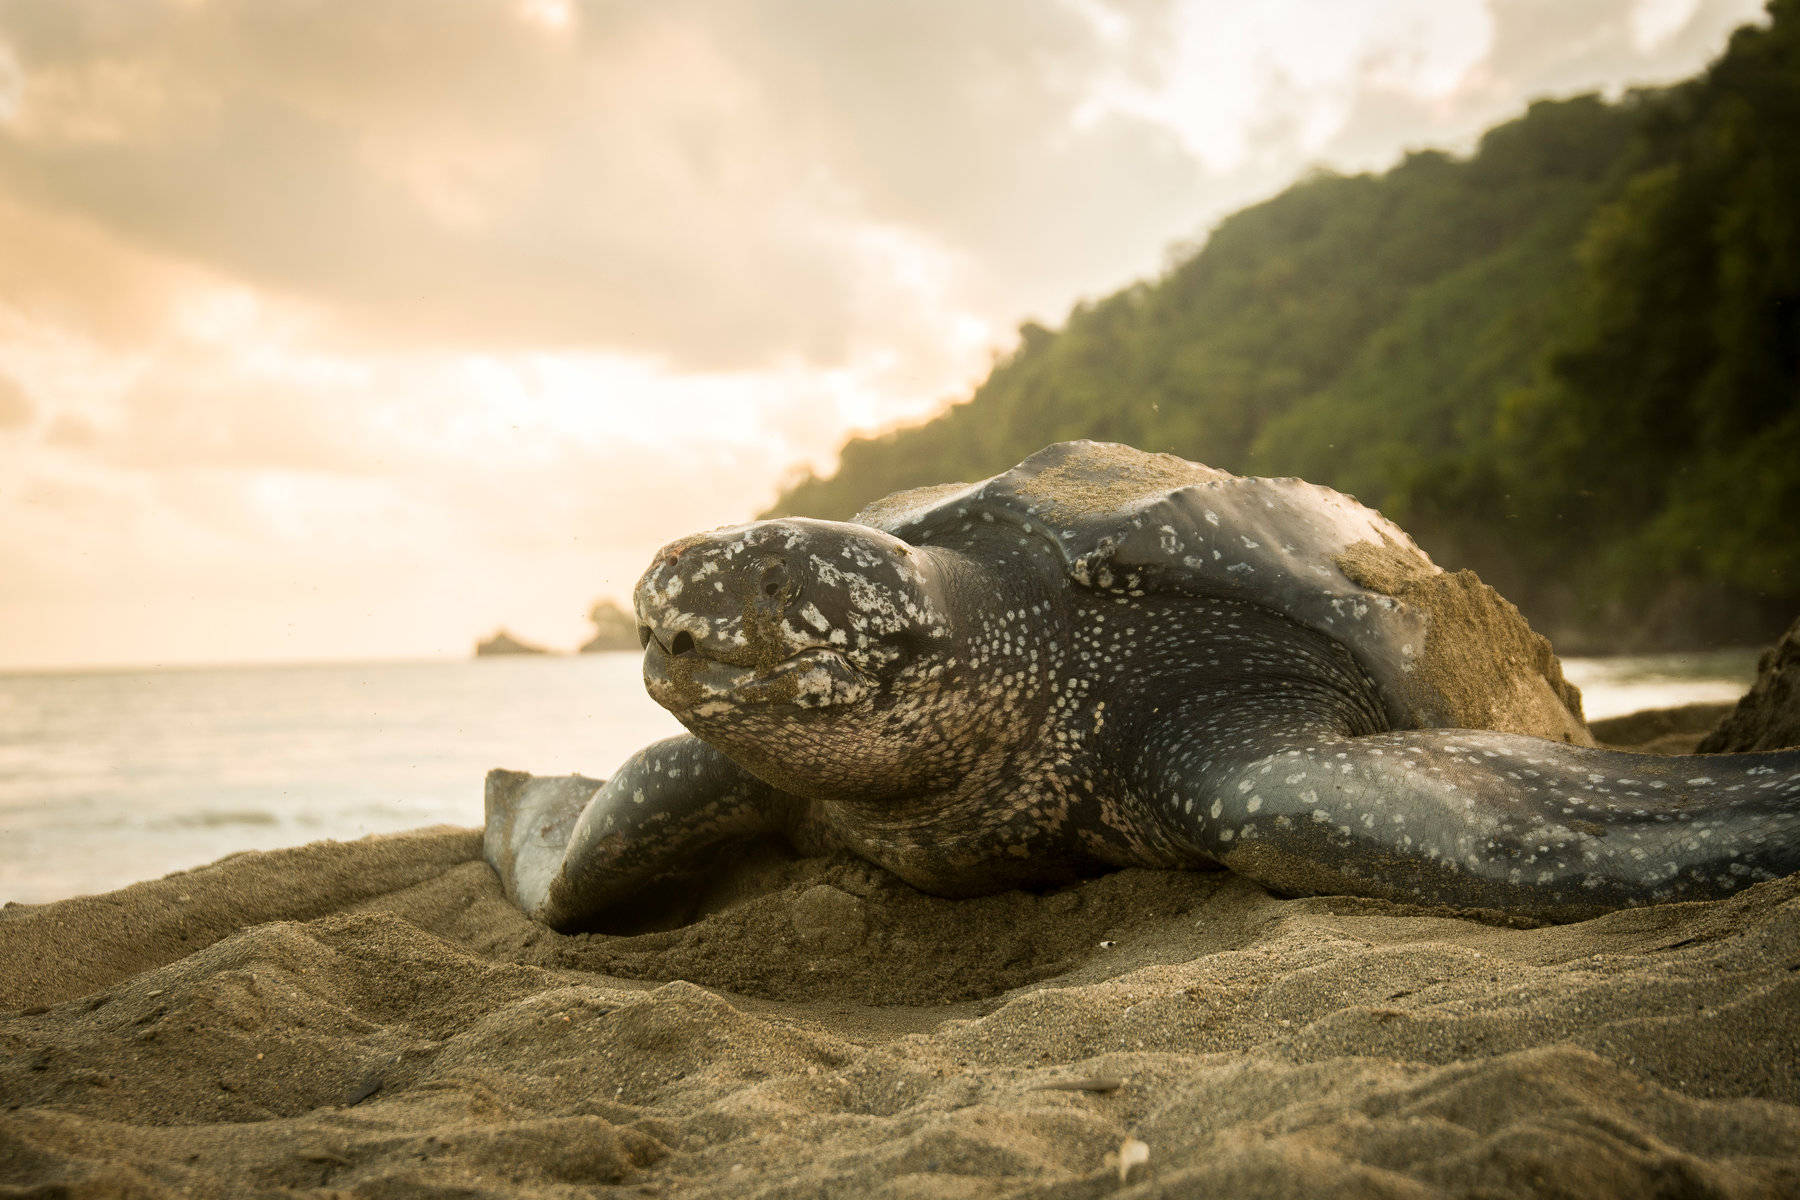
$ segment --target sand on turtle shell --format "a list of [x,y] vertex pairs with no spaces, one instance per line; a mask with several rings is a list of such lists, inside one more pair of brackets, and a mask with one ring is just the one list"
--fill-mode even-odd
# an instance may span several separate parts
[[0,913],[0,1196],[308,1196],[1053,1197],[1796,1196],[1800,1177],[1800,876],[1770,882],[1723,901],[1627,910],[1574,925],[1514,929],[1343,896],[1284,900],[1225,873],[1125,871],[1058,890],[956,902],[923,896],[862,862],[755,852],[721,872],[684,925],[630,936],[560,935],[528,922],[504,900],[473,830],[437,829],[234,858],[113,893]]
[[[1384,542],[1356,542],[1335,559],[1339,570],[1356,585],[1396,598],[1422,612],[1428,620],[1428,635],[1414,677],[1421,695],[1433,698],[1423,706],[1436,711],[1442,727],[1502,730],[1528,734],[1585,746],[1594,744],[1583,718],[1579,689],[1566,680],[1548,640],[1533,630],[1517,608],[1469,570],[1441,571],[1415,549],[1384,538]],[[1499,692],[1493,687],[1496,677],[1511,681],[1511,691]]]

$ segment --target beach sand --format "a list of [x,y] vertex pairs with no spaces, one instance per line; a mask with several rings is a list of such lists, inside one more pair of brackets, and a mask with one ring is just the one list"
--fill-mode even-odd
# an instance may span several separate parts
[[[955,902],[926,897],[856,859],[796,859],[772,848],[746,855],[668,929],[565,937],[529,923],[504,900],[472,830],[442,829],[235,857],[112,893],[0,913],[0,1197],[355,1196],[1057,1197],[1800,1196],[1800,875],[1720,901],[1628,910],[1567,927],[1511,928],[1351,897],[1282,900],[1225,873],[1126,871],[1050,892]],[[1699,736],[1651,720],[1643,740]]]

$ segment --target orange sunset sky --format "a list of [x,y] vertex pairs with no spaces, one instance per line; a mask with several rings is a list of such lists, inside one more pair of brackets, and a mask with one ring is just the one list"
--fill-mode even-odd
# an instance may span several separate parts
[[459,655],[498,624],[565,649],[581,639],[588,602],[627,593],[654,546],[683,532],[749,518],[798,466],[827,469],[846,434],[920,418],[967,394],[1027,317],[1057,325],[1072,303],[1158,270],[1172,247],[1314,167],[1383,169],[1408,147],[1461,148],[1534,97],[1670,80],[1697,71],[1761,5],[1754,0],[955,0],[920,3],[578,3],[573,0],[0,0],[0,667]]

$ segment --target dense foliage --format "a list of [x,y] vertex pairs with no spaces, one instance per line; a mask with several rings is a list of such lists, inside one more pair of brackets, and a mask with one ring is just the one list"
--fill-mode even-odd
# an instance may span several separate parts
[[1469,159],[1419,152],[1381,176],[1312,175],[1271,200],[1231,216],[1162,278],[1077,307],[1059,332],[1032,324],[972,398],[925,425],[848,443],[835,477],[801,481],[775,510],[841,518],[895,488],[993,474],[1050,441],[1079,437],[1119,440],[1248,473],[1298,475],[1354,492],[1410,529],[1445,564],[1474,566],[1569,644],[1665,643],[1763,635],[1800,600],[1800,0],[1771,0],[1769,25],[1738,30],[1723,57],[1695,81],[1609,103],[1592,96],[1534,104],[1522,117],[1489,132]]

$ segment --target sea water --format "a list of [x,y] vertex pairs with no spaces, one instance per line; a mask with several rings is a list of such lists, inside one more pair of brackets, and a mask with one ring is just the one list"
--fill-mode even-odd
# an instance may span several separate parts
[[[643,691],[636,652],[573,657],[526,657],[408,663],[0,674],[0,901],[36,902],[109,889],[208,862],[231,852],[354,837],[439,823],[474,826],[482,821],[482,780],[490,767],[607,776],[632,750],[681,730]],[[1736,699],[1754,674],[1754,651],[1702,655],[1564,661],[1570,677],[1583,688],[1589,718],[1695,701]]]
[[571,657],[516,657],[434,662],[81,672],[0,675],[0,900],[34,901],[109,889],[246,849],[267,849],[325,838],[344,839],[438,823],[480,825],[484,774],[495,766],[551,774],[578,772],[604,776],[634,749],[682,730],[644,694],[637,652]]

